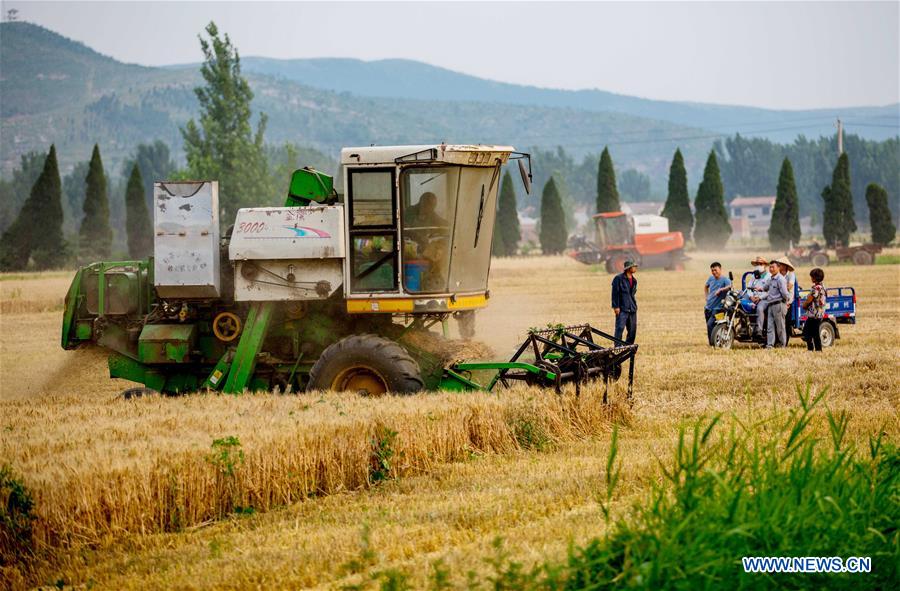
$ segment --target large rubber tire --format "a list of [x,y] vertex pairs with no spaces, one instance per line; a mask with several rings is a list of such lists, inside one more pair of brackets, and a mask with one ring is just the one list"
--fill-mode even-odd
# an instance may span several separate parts
[[716,348],[727,350],[731,349],[734,342],[734,332],[729,324],[725,323],[721,323],[714,326],[711,336],[712,345]]
[[307,391],[321,390],[354,391],[363,395],[378,396],[388,393],[399,395],[410,395],[425,388],[419,366],[404,348],[394,341],[372,334],[350,335],[327,347],[310,370]]
[[830,260],[827,253],[821,252],[817,252],[812,255],[811,260],[811,264],[815,267],[828,267]]
[[874,263],[874,257],[870,252],[861,249],[856,251],[853,255],[852,259],[855,265],[870,265]]
[[820,337],[823,349],[832,346],[835,340],[835,328],[829,321],[822,321],[820,328]]

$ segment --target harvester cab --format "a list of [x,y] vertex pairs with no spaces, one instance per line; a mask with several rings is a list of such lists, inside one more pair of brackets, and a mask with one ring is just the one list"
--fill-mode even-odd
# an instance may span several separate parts
[[[89,342],[110,349],[110,376],[136,381],[155,391],[175,393],[206,388],[234,393],[249,389],[319,389],[405,393],[426,389],[482,389],[516,380],[559,387],[563,382],[618,378],[623,360],[633,359],[636,349],[588,326],[529,333],[530,344],[505,363],[460,363],[442,342],[448,335],[448,318],[455,316],[464,339],[474,335],[474,311],[487,305],[491,247],[501,166],[516,159],[527,189],[530,184],[530,157],[507,146],[444,145],[344,148],[340,156],[344,195],[336,193],[332,177],[309,168],[293,173],[284,206],[239,209],[233,225],[220,240],[217,182],[156,182],[154,189],[154,255],[150,260],[94,263],[78,271],[67,296],[61,344],[68,350]],[[483,386],[473,379],[473,372],[495,370],[495,377]],[[441,325],[444,337],[426,337],[434,325]],[[598,344],[610,338],[609,348]]]

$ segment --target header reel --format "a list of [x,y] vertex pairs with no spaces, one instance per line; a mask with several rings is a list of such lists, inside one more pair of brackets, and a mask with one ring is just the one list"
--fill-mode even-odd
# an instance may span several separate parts
[[[623,363],[630,361],[628,371],[627,399],[631,402],[633,391],[634,359],[638,348],[636,344],[628,344],[588,324],[581,325],[549,327],[545,329],[532,329],[508,362],[456,363],[446,369],[442,387],[448,389],[479,389],[492,390],[498,382],[506,388],[514,381],[547,388],[552,387],[560,394],[563,384],[574,382],[577,396],[582,384],[602,379],[605,385],[603,401],[608,403],[608,384],[621,376]],[[472,380],[472,371],[498,370],[487,386],[483,386]],[[601,345],[602,340],[610,341],[610,346]]]

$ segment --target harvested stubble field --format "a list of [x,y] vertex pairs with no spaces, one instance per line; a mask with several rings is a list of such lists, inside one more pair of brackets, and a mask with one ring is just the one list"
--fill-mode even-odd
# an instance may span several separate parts
[[[819,355],[808,354],[799,339],[787,350],[765,352],[740,345],[731,352],[712,351],[705,345],[702,288],[713,255],[739,276],[750,256],[694,254],[686,272],[640,271],[639,323],[634,406],[629,408],[616,392],[611,408],[599,405],[600,389],[585,391],[580,399],[537,390],[500,391],[495,395],[424,394],[412,398],[362,399],[344,394],[155,397],[125,402],[116,397],[127,384],[108,379],[103,355],[93,351],[63,352],[58,345],[61,304],[70,273],[0,277],[0,464],[9,464],[34,497],[36,557],[1,571],[6,583],[14,587],[61,583],[102,588],[333,588],[366,582],[373,573],[401,569],[412,574],[411,585],[424,586],[435,563],[443,564],[461,586],[468,571],[484,572],[495,538],[502,538],[511,557],[526,564],[564,559],[569,544],[582,544],[605,531],[600,506],[613,424],[619,424],[620,483],[612,500],[612,515],[622,515],[660,479],[659,458],[670,457],[681,426],[717,412],[743,417],[785,411],[797,406],[796,386],[828,387],[827,406],[851,416],[847,438],[865,448],[867,437],[881,432],[895,444],[900,433],[897,339],[900,334],[900,265],[827,268],[826,285],[854,285],[859,299],[858,325],[842,325],[837,346]],[[478,335],[502,357],[510,352],[528,327],[587,321],[611,332],[610,276],[561,257],[494,260],[491,305],[478,315]],[[797,269],[801,284],[808,284],[808,268]]]

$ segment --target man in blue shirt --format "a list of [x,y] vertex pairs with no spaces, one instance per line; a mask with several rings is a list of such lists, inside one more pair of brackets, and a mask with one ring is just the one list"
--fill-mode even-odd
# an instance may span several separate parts
[[637,308],[636,297],[637,281],[634,275],[638,265],[634,262],[629,260],[625,262],[623,273],[615,276],[612,282],[611,301],[615,316],[615,338],[621,340],[624,332],[627,327],[627,335],[626,342],[630,344],[634,343],[636,332],[636,324]]
[[707,326],[708,340],[709,345],[713,346],[712,337],[712,332],[715,325],[715,314],[722,309],[724,299],[732,284],[730,279],[722,275],[722,268],[720,262],[713,262],[710,267],[711,275],[707,280],[704,289],[706,300],[704,311]]

